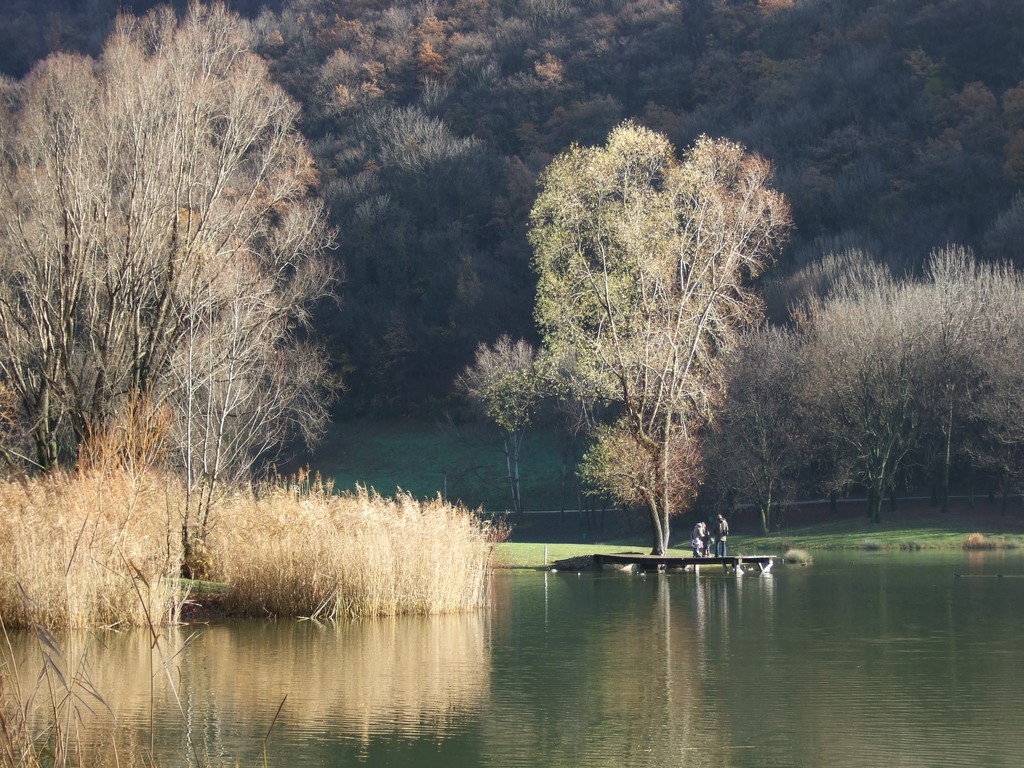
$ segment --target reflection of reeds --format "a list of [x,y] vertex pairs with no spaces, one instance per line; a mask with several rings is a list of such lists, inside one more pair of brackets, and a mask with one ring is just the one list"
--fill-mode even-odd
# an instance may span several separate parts
[[169,535],[166,487],[160,476],[116,471],[56,472],[47,476],[0,484],[0,593],[0,614],[9,628],[28,627],[37,623],[45,627],[146,626],[149,617],[157,624],[176,620],[182,598],[177,580],[165,578],[179,571],[180,554],[176,536]]
[[[372,734],[386,733],[414,737],[429,731],[432,738],[444,738],[458,720],[479,711],[489,694],[490,660],[487,654],[487,612],[476,612],[440,616],[383,618],[371,621],[318,624],[314,622],[240,622],[210,627],[194,635],[187,629],[168,628],[155,649],[148,629],[107,635],[100,644],[93,635],[77,632],[57,636],[69,665],[88,669],[90,686],[104,695],[102,705],[80,708],[76,716],[82,734],[75,750],[80,765],[198,765],[215,764],[205,755],[254,755],[272,720],[277,720],[269,739],[272,743],[291,731],[326,723],[356,743],[369,743]],[[17,663],[22,689],[31,691],[39,675],[39,645],[26,633],[15,634],[0,684],[16,686],[20,681],[8,673]],[[47,707],[35,706],[20,732],[26,737],[50,727],[53,719]],[[158,730],[154,754],[148,729],[153,722]],[[32,763],[0,761],[1,768]],[[117,760],[110,760],[114,737],[117,741]],[[237,726],[222,734],[224,721]],[[187,718],[180,708],[187,701]]]
[[486,601],[486,578],[491,547],[485,528],[470,511],[439,501],[421,502],[404,493],[391,500],[363,490],[354,494],[334,495],[318,482],[299,491],[279,486],[227,497],[218,512],[221,521],[209,543],[215,565],[214,578],[232,583],[231,606],[237,613],[291,615],[325,618],[444,613],[481,607]]
[[0,667],[0,765],[4,768],[14,768],[21,766],[32,768],[39,765],[39,756],[32,742],[31,729],[25,717],[18,686],[13,676],[8,674],[8,663],[4,662]]
[[[0,651],[0,768],[94,766],[118,768],[159,765],[154,761],[157,712],[163,731],[188,730],[188,721],[175,677],[176,657],[186,642],[174,628],[166,638],[151,624],[134,631],[99,635],[78,630],[54,633],[37,624],[29,631],[8,634],[3,628],[4,647]],[[174,757],[194,766],[214,765],[203,746],[186,737]]]
[[182,675],[190,684],[209,686],[197,700],[210,700],[211,712],[230,713],[233,720],[264,722],[267,706],[287,695],[289,700],[280,716],[285,728],[326,722],[357,741],[366,742],[377,732],[414,737],[427,729],[434,738],[446,735],[454,721],[480,709],[489,692],[489,663],[485,639],[486,613],[476,612],[431,617],[394,617],[337,624],[271,624],[258,633],[240,631],[235,627],[201,635],[182,659]]
[[[92,683],[90,661],[87,653],[67,654],[56,637],[43,627],[35,626],[32,632],[20,635],[25,645],[33,647],[42,667],[28,680],[22,676],[18,655],[5,628],[0,623],[4,644],[0,665],[0,765],[4,768],[33,768],[43,765],[58,767],[117,764],[117,749],[108,739],[113,733],[113,720],[103,698]],[[84,725],[87,718],[104,720],[106,726],[86,735]]]

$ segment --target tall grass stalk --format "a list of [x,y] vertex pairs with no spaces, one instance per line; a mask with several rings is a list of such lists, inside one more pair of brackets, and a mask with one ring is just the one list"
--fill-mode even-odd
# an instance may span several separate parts
[[332,495],[330,486],[315,480],[298,484],[263,487],[258,493],[237,493],[224,500],[220,512],[222,523],[210,538],[211,558],[218,570],[212,577],[232,584],[230,602],[234,611],[252,615],[273,614],[325,618],[448,613],[481,607],[487,600],[487,576],[492,545],[489,529],[468,510],[437,500],[422,502],[404,493],[388,499],[364,488],[345,495]]
[[[63,644],[47,628],[37,625],[32,627],[33,644],[41,664],[33,686],[25,688],[18,666],[18,658],[6,629],[0,621],[4,646],[0,654],[0,767],[5,768],[32,768],[45,765],[55,768],[90,765],[119,765],[118,746],[110,737],[116,731],[113,713],[91,680],[90,641]],[[106,737],[99,740],[83,734],[98,717],[104,720]]]

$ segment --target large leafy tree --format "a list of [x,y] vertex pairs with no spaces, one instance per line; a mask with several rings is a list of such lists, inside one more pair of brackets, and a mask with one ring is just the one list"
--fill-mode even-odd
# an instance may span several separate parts
[[669,545],[671,515],[688,502],[696,488],[700,431],[714,411],[723,391],[723,352],[734,345],[740,333],[760,316],[760,303],[744,282],[760,273],[790,227],[789,209],[783,197],[770,188],[770,163],[730,141],[701,138],[680,160],[666,137],[627,121],[612,131],[604,147],[573,147],[555,159],[542,176],[542,189],[532,211],[530,236],[539,278],[536,314],[546,349],[559,358],[577,361],[571,382],[581,396],[610,404],[617,418],[597,431],[595,446],[588,455],[586,473],[594,484],[623,503],[642,504],[649,510],[654,553],[663,553]]

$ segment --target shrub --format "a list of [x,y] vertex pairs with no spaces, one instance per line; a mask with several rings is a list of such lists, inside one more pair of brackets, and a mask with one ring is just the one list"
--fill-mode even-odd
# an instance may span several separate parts
[[806,549],[790,548],[784,552],[783,558],[786,563],[802,565],[808,565],[812,563],[813,559],[810,553]]
[[962,545],[965,550],[990,550],[998,548],[1000,546],[998,542],[986,538],[984,534],[979,532],[974,532],[967,536]]

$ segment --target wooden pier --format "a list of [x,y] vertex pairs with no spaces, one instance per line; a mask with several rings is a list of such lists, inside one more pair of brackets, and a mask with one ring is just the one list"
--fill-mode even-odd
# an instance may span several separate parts
[[719,565],[732,570],[738,575],[755,567],[757,573],[764,574],[770,573],[776,556],[766,555],[712,557],[679,557],[633,554],[593,554],[594,565],[602,568],[606,566],[621,568],[633,567],[643,571],[673,570],[698,572],[701,565]]

